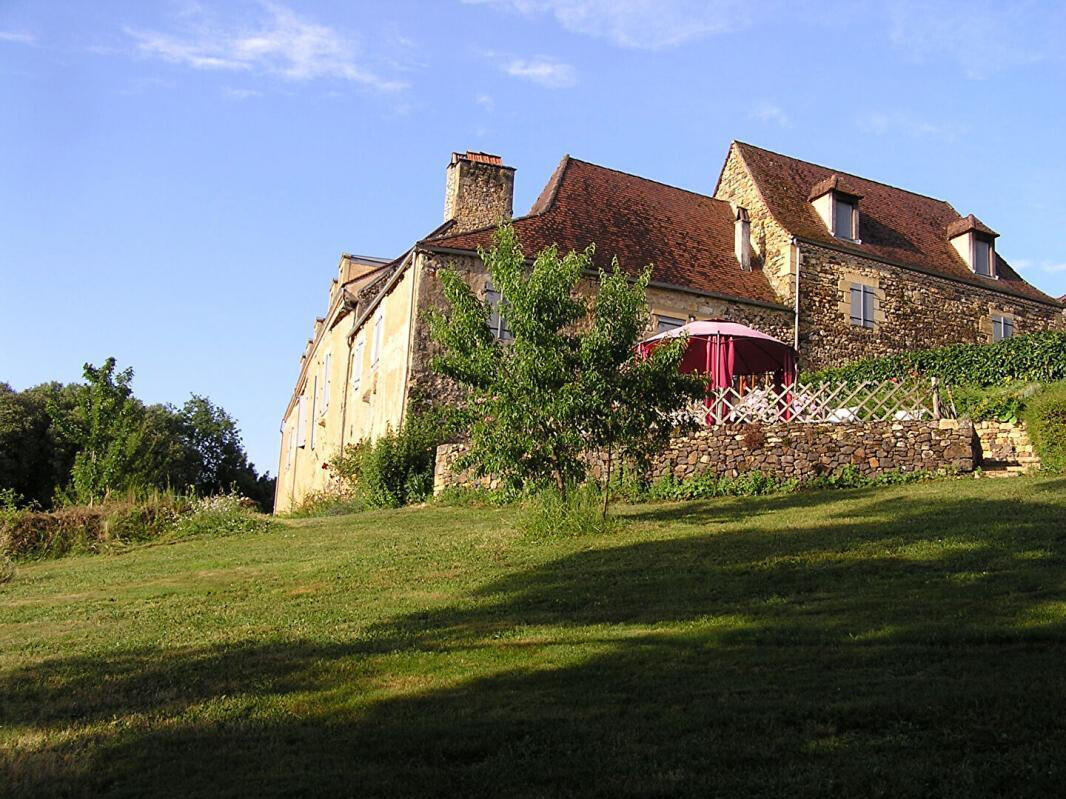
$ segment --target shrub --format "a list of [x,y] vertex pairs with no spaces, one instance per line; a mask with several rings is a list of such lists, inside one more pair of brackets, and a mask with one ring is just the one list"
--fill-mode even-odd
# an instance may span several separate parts
[[664,477],[652,484],[648,491],[649,498],[660,500],[687,500],[726,496],[756,496],[793,491],[797,488],[798,482],[794,480],[785,480],[769,476],[759,471],[750,471],[735,477],[728,476],[718,477],[706,473],[692,476],[679,480],[671,476]]
[[14,562],[7,554],[0,554],[0,584],[8,583],[14,579],[16,572],[16,567]]
[[347,447],[329,462],[329,467],[342,483],[341,493],[359,496],[367,507],[395,507],[427,500],[432,494],[436,447],[455,433],[462,420],[453,408],[427,408],[410,414],[399,430],[390,430],[372,442],[365,440]]
[[137,498],[109,499],[97,505],[68,507],[49,512],[0,510],[0,553],[16,558],[37,557],[56,557],[75,552],[99,552],[116,545],[123,545],[176,535],[180,536],[259,531],[268,527],[270,522],[252,510],[251,501],[235,495],[197,499],[191,496],[159,491]]
[[1028,402],[1022,417],[1037,453],[1040,457],[1045,470],[1056,473],[1066,473],[1066,380],[1046,387]]
[[173,525],[173,534],[182,537],[209,535],[214,536],[264,532],[272,527],[272,521],[256,512],[257,506],[254,501],[235,493],[205,497],[197,501],[190,512],[179,517]]
[[1007,381],[1046,382],[1066,379],[1066,332],[1044,332],[1010,338],[991,344],[961,344],[907,352],[888,357],[865,359],[844,366],[807,375],[805,379],[812,382],[830,382],[879,381],[916,375],[939,378],[949,385],[968,385],[991,386]]
[[367,509],[367,504],[358,491],[347,488],[337,488],[316,492],[311,492],[304,496],[300,503],[290,510],[287,516],[295,518],[300,518],[344,515],[361,512]]
[[565,495],[556,488],[546,488],[528,498],[519,509],[518,528],[531,537],[542,538],[589,535],[615,532],[622,523],[612,516],[603,517],[602,494],[595,483],[586,483],[570,490]]

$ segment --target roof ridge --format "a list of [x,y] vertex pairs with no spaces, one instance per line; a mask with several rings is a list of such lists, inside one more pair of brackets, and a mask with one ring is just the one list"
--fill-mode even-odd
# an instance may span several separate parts
[[658,185],[667,188],[693,195],[702,198],[729,205],[729,203],[709,194],[705,194],[666,183],[662,181],[647,177],[623,170],[608,167],[589,161],[569,156],[570,160],[575,161],[599,169],[611,172]]
[[829,171],[835,174],[860,180],[943,204],[949,207],[954,213],[959,214],[950,203],[943,199],[904,188],[885,182],[841,170],[816,162],[803,159],[736,139],[735,143],[740,146],[750,148]]

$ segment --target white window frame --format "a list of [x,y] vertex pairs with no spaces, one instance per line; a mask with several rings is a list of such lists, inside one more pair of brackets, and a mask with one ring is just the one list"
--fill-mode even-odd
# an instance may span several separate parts
[[353,350],[352,361],[351,384],[353,393],[358,392],[360,387],[362,374],[364,357],[365,337],[361,336],[357,341]]
[[[878,299],[876,287],[868,284],[854,282],[849,284],[849,320],[852,326],[868,329],[873,329],[875,325]],[[856,292],[860,300],[858,301],[859,317],[854,314]],[[866,298],[870,299],[869,315],[867,316]]]
[[380,306],[374,318],[371,352],[371,367],[376,368],[379,362],[383,340],[384,308]]
[[1016,335],[1016,329],[1013,317],[1003,314],[997,314],[992,316],[992,341],[996,342],[1007,339],[1012,338]]

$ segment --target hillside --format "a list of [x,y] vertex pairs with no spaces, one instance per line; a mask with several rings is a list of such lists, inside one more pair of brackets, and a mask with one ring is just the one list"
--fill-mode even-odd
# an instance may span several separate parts
[[1023,478],[999,481],[955,480],[879,489],[629,507],[627,528],[612,536],[533,541],[512,529],[512,509],[428,508],[286,523],[280,531],[135,548],[121,555],[76,557],[22,565],[13,583],[0,586],[0,774],[4,795],[140,796],[289,795],[429,796],[706,795],[820,796],[829,795],[943,796],[1054,795],[1066,776],[1066,479]]

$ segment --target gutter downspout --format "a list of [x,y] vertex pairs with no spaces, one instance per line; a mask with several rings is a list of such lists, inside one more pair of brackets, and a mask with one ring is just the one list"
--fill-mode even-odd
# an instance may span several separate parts
[[802,254],[796,237],[792,235],[791,244],[795,248],[796,258],[796,264],[794,294],[794,347],[798,356],[799,351],[800,335],[800,275],[802,259]]

